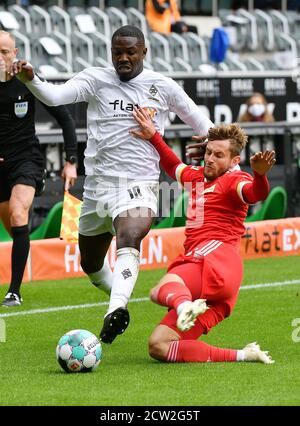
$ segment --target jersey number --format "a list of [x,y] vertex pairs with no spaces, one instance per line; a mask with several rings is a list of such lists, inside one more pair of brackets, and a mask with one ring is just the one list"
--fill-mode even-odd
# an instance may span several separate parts
[[139,186],[135,186],[127,190],[129,194],[131,199],[134,199],[142,197],[141,191]]

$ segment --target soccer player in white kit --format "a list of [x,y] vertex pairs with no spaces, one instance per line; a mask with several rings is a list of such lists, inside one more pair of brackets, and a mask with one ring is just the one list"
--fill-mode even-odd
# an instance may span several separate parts
[[[128,132],[137,126],[132,114],[135,106],[146,108],[159,132],[164,134],[164,124],[170,110],[175,112],[184,122],[192,127],[200,136],[204,136],[213,124],[200,110],[184,91],[174,80],[154,71],[143,69],[143,60],[147,51],[143,34],[138,28],[131,26],[124,26],[115,31],[112,37],[112,60],[114,68],[87,68],[62,85],[56,85],[41,81],[35,74],[32,66],[23,60],[16,62],[10,71],[23,81],[36,97],[47,105],[69,104],[83,101],[88,103],[87,116],[87,125],[88,139],[85,154],[85,165],[86,177],[84,185],[83,203],[79,223],[79,245],[81,256],[81,266],[94,285],[110,293],[110,300],[100,337],[104,343],[110,343],[127,328],[129,321],[128,303],[138,276],[140,243],[149,231],[157,208],[159,170],[159,155],[150,143],[142,142]],[[108,263],[106,254],[114,234],[116,235],[117,257],[113,273]]]

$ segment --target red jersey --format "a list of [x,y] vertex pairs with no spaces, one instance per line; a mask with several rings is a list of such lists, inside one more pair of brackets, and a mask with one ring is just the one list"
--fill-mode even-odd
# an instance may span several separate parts
[[249,174],[240,170],[229,171],[212,181],[206,181],[203,173],[204,167],[187,166],[182,163],[177,167],[176,174],[177,180],[190,192],[185,233],[186,239],[184,244],[185,252],[186,253],[196,248],[201,242],[209,240],[216,240],[234,245],[238,244],[244,232],[244,221],[247,215],[248,205],[243,199],[242,190],[243,186],[252,182],[254,178]]
[[[185,189],[191,191],[187,222],[185,231],[186,239],[184,245],[186,256],[204,242],[211,242],[214,248],[223,242],[235,246],[238,250],[238,244],[244,232],[244,221],[246,217],[249,203],[255,203],[266,198],[269,191],[269,185],[266,175],[259,175],[254,170],[254,177],[242,171],[237,167],[228,171],[214,180],[207,182],[204,176],[204,167],[188,166],[181,161],[163,140],[160,134],[156,131],[150,141],[160,154],[160,165],[168,174],[171,178],[176,179],[183,185]],[[211,251],[207,245],[205,251]]]

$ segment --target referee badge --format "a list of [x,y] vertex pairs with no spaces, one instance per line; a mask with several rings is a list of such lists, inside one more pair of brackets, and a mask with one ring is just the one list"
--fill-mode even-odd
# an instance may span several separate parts
[[18,118],[22,118],[27,114],[28,110],[28,103],[27,101],[25,102],[18,102],[14,104],[14,110],[15,114]]

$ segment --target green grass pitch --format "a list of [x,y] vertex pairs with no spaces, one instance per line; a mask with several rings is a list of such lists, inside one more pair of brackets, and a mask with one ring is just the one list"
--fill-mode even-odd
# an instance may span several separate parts
[[[213,329],[203,340],[219,347],[241,348],[254,340],[260,343],[263,349],[268,350],[276,362],[272,365],[244,363],[167,364],[150,359],[147,352],[147,338],[165,312],[164,308],[145,300],[151,288],[165,272],[161,270],[141,272],[132,298],[143,300],[130,302],[131,323],[124,335],[118,337],[112,345],[103,345],[103,361],[94,373],[82,374],[66,374],[57,363],[55,355],[56,344],[63,334],[72,329],[86,329],[98,335],[107,305],[91,306],[45,312],[47,308],[62,307],[108,301],[107,297],[91,286],[86,278],[24,284],[22,294],[25,301],[23,307],[11,309],[0,308],[0,314],[6,325],[6,342],[0,343],[0,386],[1,392],[0,405],[72,405],[125,406],[129,405],[148,406],[180,405],[184,406],[219,405],[300,405],[300,365],[299,361],[300,345],[300,329],[292,325],[293,320],[300,317],[300,256],[264,259],[245,262],[245,275],[243,286],[265,283],[276,283],[272,286],[242,289],[235,309],[231,317]],[[0,294],[2,300],[7,287],[1,286]],[[31,311],[41,309],[39,313]],[[279,284],[287,281],[287,285]]]

